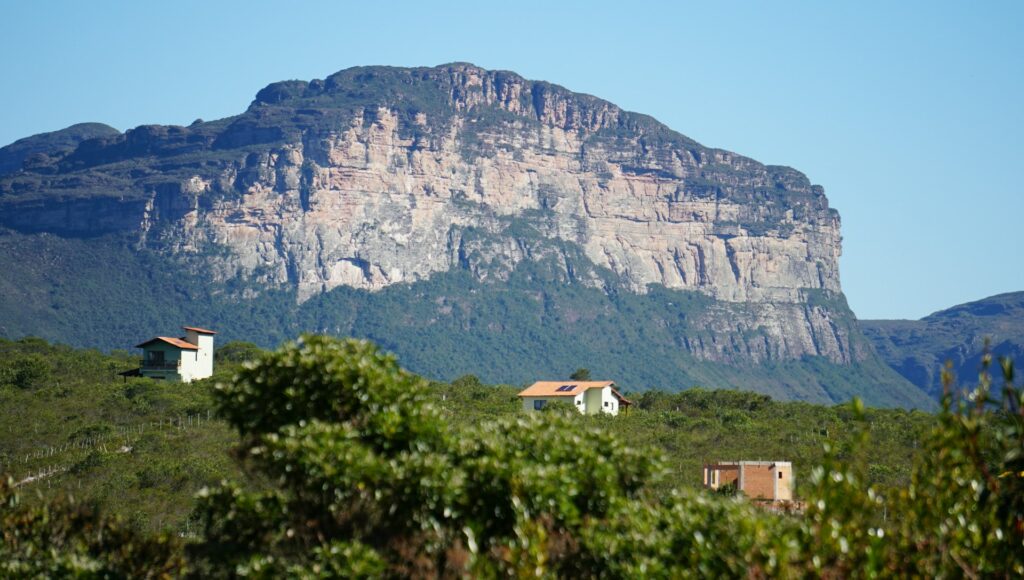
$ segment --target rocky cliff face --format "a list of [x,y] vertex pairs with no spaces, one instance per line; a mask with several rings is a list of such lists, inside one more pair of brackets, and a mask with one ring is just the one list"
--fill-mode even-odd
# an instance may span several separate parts
[[[425,69],[362,68],[346,70],[321,81],[276,83],[263,90],[245,113],[234,118],[186,127],[141,127],[121,135],[86,139],[73,151],[35,160],[0,178],[1,223],[14,229],[78,235],[130,231],[140,246],[184,259],[200,259],[219,282],[241,279],[266,287],[294,287],[300,302],[342,286],[374,291],[466,267],[481,279],[500,279],[539,249],[531,236],[577,247],[598,270],[611,272],[624,289],[643,294],[650,284],[700,292],[716,300],[701,316],[712,338],[682,338],[683,348],[703,359],[761,362],[815,355],[845,365],[869,356],[852,338],[839,281],[840,221],[821,190],[793,169],[767,166],[726,151],[706,148],[644,116],[626,112],[605,101],[509,73],[458,64]],[[565,270],[576,283],[603,288],[606,277],[578,272],[566,260]]]

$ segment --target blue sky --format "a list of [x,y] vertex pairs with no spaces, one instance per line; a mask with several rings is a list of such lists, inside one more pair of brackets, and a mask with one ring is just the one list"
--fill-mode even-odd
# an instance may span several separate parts
[[463,61],[551,81],[650,115],[706,145],[728,149],[767,163],[794,166],[822,185],[843,219],[842,283],[852,308],[862,318],[916,318],[945,307],[997,293],[1024,289],[1018,224],[1024,212],[1024,3],[1018,2],[556,2],[379,2],[35,2],[0,1],[0,144],[82,121],[100,121],[122,130],[146,123],[182,124],[231,115],[244,110],[258,89],[276,80],[320,78],[348,66],[375,64],[411,66]]

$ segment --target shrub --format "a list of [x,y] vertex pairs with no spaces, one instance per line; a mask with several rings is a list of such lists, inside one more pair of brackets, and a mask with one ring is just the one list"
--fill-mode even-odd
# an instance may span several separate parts
[[[325,577],[547,576],[582,577],[1018,577],[1024,574],[1024,403],[1011,362],[1000,361],[1004,384],[995,398],[987,370],[970,396],[955,398],[949,388],[907,485],[882,491],[867,483],[872,416],[859,403],[827,412],[856,432],[838,445],[827,445],[824,462],[811,469],[799,488],[807,507],[803,515],[764,512],[742,496],[675,489],[666,484],[667,467],[660,453],[624,444],[625,417],[586,417],[566,406],[541,413],[517,413],[495,420],[479,413],[461,426],[432,404],[426,381],[401,369],[395,359],[368,342],[306,336],[244,366],[231,381],[216,386],[218,411],[242,436],[236,452],[252,479],[242,483],[225,482],[200,494],[194,515],[202,534],[187,546],[165,536],[141,537],[129,526],[65,499],[34,507],[23,506],[9,484],[0,485],[0,576],[68,576]],[[643,395],[639,401],[653,412],[688,419],[697,426],[709,416],[740,416],[741,409],[758,411],[773,403],[743,394],[696,391],[680,395]],[[138,485],[207,476],[202,464],[155,464],[137,473]],[[482,388],[468,377],[451,391],[462,405]],[[831,419],[811,426],[828,431]],[[79,467],[105,459],[89,456]]]
[[43,386],[50,375],[51,371],[50,364],[43,356],[33,353],[14,356],[0,371],[0,381],[21,389],[37,388]]
[[69,498],[60,499],[41,506],[23,506],[10,481],[0,481],[0,576],[7,578],[49,577],[118,578],[167,578],[177,576],[185,571],[181,547],[172,536],[144,537],[119,519],[104,517],[91,507],[80,504]]
[[[742,497],[661,490],[665,469],[658,453],[627,448],[605,424],[565,409],[482,422],[460,429],[443,422],[425,397],[425,382],[401,370],[393,359],[366,342],[306,336],[242,371],[233,383],[217,387],[221,411],[244,437],[240,451],[253,473],[278,485],[258,494],[230,485],[205,492],[198,510],[207,532],[192,552],[199,571],[211,576],[254,571],[272,576],[298,570],[332,570],[351,575],[381,573],[402,576],[471,575],[634,576],[876,576],[881,575],[980,576],[1024,573],[1021,400],[1008,365],[1001,405],[991,405],[983,383],[969,403],[945,401],[924,460],[916,468],[911,486],[888,497],[865,483],[869,425],[860,402],[842,412],[862,425],[852,444],[828,451],[824,464],[813,469],[803,490],[808,508],[801,517],[760,512]],[[758,396],[694,392],[673,397],[673,405],[699,409],[725,404],[726,415],[768,404]],[[646,394],[640,401],[647,406],[661,407],[660,397]]]

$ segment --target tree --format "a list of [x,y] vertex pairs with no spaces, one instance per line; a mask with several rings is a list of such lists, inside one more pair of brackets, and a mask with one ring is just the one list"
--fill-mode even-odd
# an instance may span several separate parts
[[205,541],[191,551],[203,575],[217,576],[238,571],[296,575],[329,568],[355,576],[387,573],[401,575],[489,575],[548,568],[569,572],[597,559],[581,541],[586,527],[617,514],[639,499],[640,491],[662,472],[657,459],[628,449],[608,432],[575,424],[569,416],[523,417],[482,425],[461,434],[452,431],[428,402],[425,381],[400,369],[394,359],[367,342],[307,335],[241,372],[233,384],[217,386],[221,413],[244,437],[239,453],[255,475],[281,484],[269,492],[247,492],[232,484],[203,493],[198,511],[205,528]]
[[587,381],[591,380],[591,375],[589,369],[585,368],[579,368],[569,376],[571,379],[577,381]]
[[[864,452],[881,426],[876,413],[856,404],[826,409],[857,433],[828,449],[822,465],[808,466],[799,491],[808,509],[798,517],[763,512],[745,498],[672,488],[660,453],[626,445],[630,423],[604,416],[582,416],[569,406],[495,420],[476,413],[472,421],[451,421],[452,414],[490,388],[467,376],[441,410],[424,380],[401,369],[395,360],[367,342],[305,335],[299,341],[258,357],[215,391],[219,412],[241,435],[236,453],[253,478],[204,490],[196,508],[202,534],[187,544],[171,536],[142,536],[136,529],[67,498],[34,498],[24,505],[12,485],[0,477],[0,577],[231,577],[486,577],[509,576],[590,577],[1018,577],[1024,574],[1024,400],[1011,362],[1000,361],[1004,386],[995,396],[987,370],[971,395],[957,398],[950,387],[908,485],[883,491],[868,484]],[[699,391],[642,397],[649,418],[662,413],[689,425],[688,416],[705,412],[727,418],[744,410],[771,410],[772,401],[746,393]],[[22,398],[49,394],[6,390]],[[94,372],[105,378],[107,367],[97,364]]]
[[24,505],[10,480],[0,480],[0,578],[66,578],[165,578],[178,577],[184,572],[185,564],[180,544],[173,536],[144,537],[119,519],[104,516],[91,507],[83,505],[70,498],[60,498],[42,505]]
[[0,382],[4,382],[21,389],[28,389],[42,386],[49,377],[51,372],[50,364],[44,356],[34,353],[29,353],[16,356],[0,369]]
[[240,341],[231,341],[217,349],[215,353],[215,361],[218,363],[240,363],[255,359],[262,355],[265,351],[252,342]]
[[[766,514],[742,498],[677,490],[653,492],[666,470],[658,454],[627,448],[613,430],[599,428],[600,419],[555,412],[525,415],[455,429],[430,405],[425,381],[402,370],[394,359],[367,342],[307,335],[242,370],[231,384],[218,386],[219,411],[243,437],[238,453],[257,480],[275,484],[257,492],[232,483],[203,493],[197,510],[204,527],[203,539],[189,548],[194,573],[201,576],[484,576],[653,577],[700,576],[984,576],[1024,574],[1024,504],[1020,473],[1024,472],[1024,398],[1014,386],[1012,366],[1005,362],[1002,405],[990,403],[984,383],[969,404],[945,402],[935,430],[926,443],[931,452],[915,470],[913,486],[888,499],[864,482],[864,464],[855,459],[869,443],[864,408],[857,402],[847,410],[864,426],[853,445],[828,452],[824,464],[811,470],[803,492],[809,509],[799,518]],[[710,395],[698,392],[688,397],[703,405]],[[762,404],[736,395],[739,404]]]

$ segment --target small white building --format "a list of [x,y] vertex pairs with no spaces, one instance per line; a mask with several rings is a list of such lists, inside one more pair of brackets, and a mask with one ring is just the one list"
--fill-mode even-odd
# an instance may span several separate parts
[[151,378],[175,381],[188,382],[213,376],[214,331],[200,328],[184,326],[185,336],[179,338],[158,336],[135,346],[143,349],[143,359],[137,375]]
[[632,404],[616,390],[614,381],[538,381],[518,394],[523,403],[524,411],[533,412],[543,409],[549,402],[562,401],[572,404],[576,409],[585,414],[607,413],[616,416],[622,408]]

